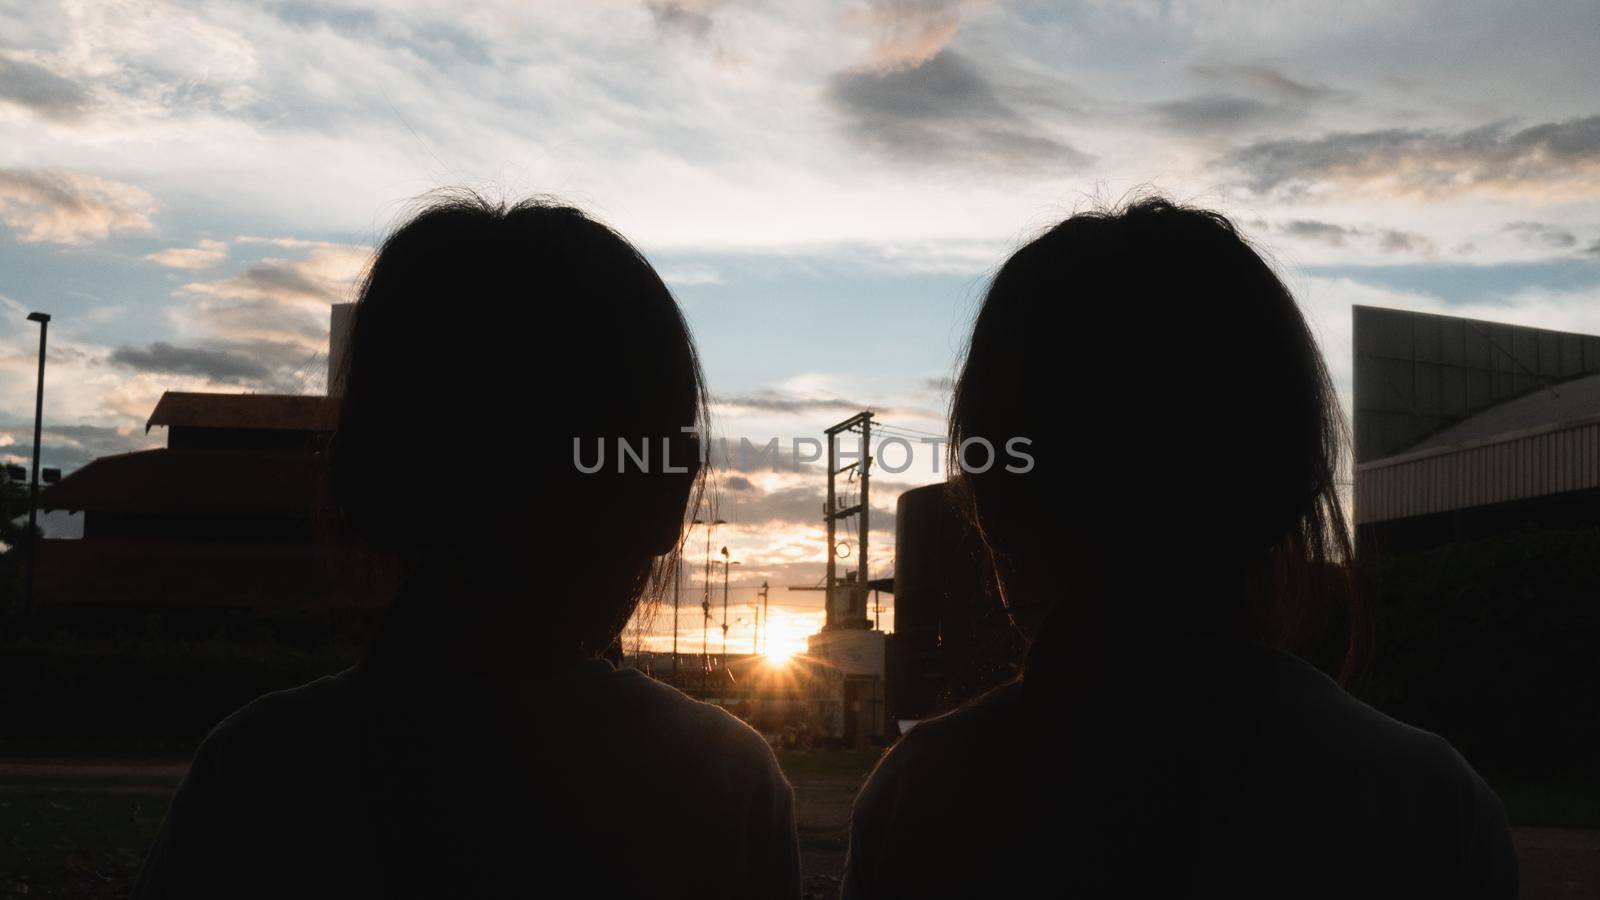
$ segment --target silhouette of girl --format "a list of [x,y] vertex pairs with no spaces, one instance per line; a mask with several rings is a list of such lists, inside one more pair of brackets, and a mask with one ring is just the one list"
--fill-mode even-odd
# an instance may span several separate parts
[[502,207],[467,194],[435,201],[389,236],[371,265],[356,308],[330,465],[331,487],[345,526],[360,539],[398,556],[403,577],[393,611],[365,660],[349,671],[256,700],[221,723],[204,742],[174,800],[135,890],[136,897],[423,897],[596,896],[799,897],[799,878],[791,792],[763,738],[734,717],[603,658],[636,608],[668,579],[701,478],[694,428],[705,421],[705,392],[689,330],[666,286],[632,245],[575,209],[537,201]]
[[[1336,490],[1342,422],[1321,356],[1290,292],[1222,215],[1150,198],[1118,210],[1072,216],[1017,251],[996,274],[976,320],[952,401],[950,435],[954,492],[992,554],[1006,602],[1032,636],[1021,678],[958,710],[915,726],[883,759],[856,802],[844,890],[846,898],[1048,896],[1515,897],[1515,863],[1501,806],[1493,793],[1447,742],[1364,706],[1290,650],[1320,658],[1329,632],[1355,633],[1359,618],[1341,581],[1352,551]],[[1033,467],[984,464],[1013,439],[1034,459]],[[1356,641],[1350,639],[1331,667],[1352,671]]]

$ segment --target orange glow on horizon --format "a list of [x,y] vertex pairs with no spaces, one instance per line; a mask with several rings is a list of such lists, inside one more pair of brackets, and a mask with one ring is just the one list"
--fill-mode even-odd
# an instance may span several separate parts
[[766,630],[766,645],[763,649],[766,665],[774,667],[786,667],[794,657],[806,653],[808,649],[807,637],[818,630],[820,624],[812,615],[797,615],[787,610],[774,610]]

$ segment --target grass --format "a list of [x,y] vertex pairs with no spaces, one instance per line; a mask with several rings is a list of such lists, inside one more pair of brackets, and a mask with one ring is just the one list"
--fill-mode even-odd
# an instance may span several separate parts
[[1505,807],[1508,819],[1513,826],[1600,829],[1600,774],[1572,774],[1537,778],[1528,777],[1497,779],[1493,784]]
[[[21,770],[0,776],[0,897],[106,898],[125,896],[136,877],[144,852],[157,832],[177,779],[169,764],[142,773],[136,761],[113,773],[80,776],[64,770],[47,775]],[[800,845],[811,869],[835,874],[846,846],[848,805],[857,785],[881,756],[878,751],[780,751],[779,761],[789,778],[806,789],[797,792]],[[1552,777],[1501,778],[1494,782],[1514,826],[1600,829],[1600,778],[1585,773]]]
[[874,749],[865,751],[845,750],[779,750],[776,754],[781,768],[787,776],[833,777],[863,779],[869,774],[882,755],[882,751]]
[[96,778],[91,781],[50,778],[0,782],[0,835],[6,836],[0,846],[0,896],[32,896],[86,898],[125,896],[135,879],[145,851],[158,830],[177,779],[166,775],[159,777]]

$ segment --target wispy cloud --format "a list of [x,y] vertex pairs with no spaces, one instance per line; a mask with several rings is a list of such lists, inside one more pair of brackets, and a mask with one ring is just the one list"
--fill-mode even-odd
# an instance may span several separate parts
[[1358,244],[1371,246],[1385,253],[1397,253],[1428,257],[1437,255],[1438,250],[1436,242],[1421,233],[1391,228],[1379,228],[1367,226],[1352,226],[1312,219],[1296,219],[1281,223],[1277,228],[1280,233],[1299,239],[1317,242],[1333,248],[1344,248]]
[[956,36],[961,29],[963,8],[974,4],[960,0],[870,0],[865,9],[853,12],[846,19],[848,25],[871,36],[870,67],[881,72],[887,72],[918,67],[937,56]]
[[202,269],[220,263],[227,255],[229,245],[225,242],[202,238],[195,247],[174,247],[148,254],[145,259],[166,267],[181,269]]
[[768,389],[756,392],[720,395],[713,397],[713,404],[721,410],[790,415],[800,415],[816,413],[854,413],[868,408],[879,414],[916,417],[921,419],[938,418],[938,414],[932,411],[901,406],[877,405],[843,397],[796,394]]
[[843,117],[846,131],[854,140],[899,162],[998,171],[1014,171],[1048,166],[1063,170],[1084,167],[1091,158],[1064,141],[1049,128],[1022,115],[1005,102],[975,66],[954,50],[945,49],[917,65],[884,70],[867,68],[838,73],[828,87],[827,98]]
[[1200,132],[1235,133],[1239,130],[1292,120],[1303,115],[1303,111],[1289,108],[1248,97],[1230,94],[1204,94],[1154,104],[1153,109],[1167,128],[1182,132]]
[[1330,88],[1299,81],[1270,66],[1246,64],[1215,63],[1192,65],[1190,70],[1204,79],[1251,93],[1256,96],[1284,103],[1306,104],[1334,96],[1336,92]]
[[1394,196],[1437,198],[1472,192],[1518,195],[1539,200],[1595,199],[1600,196],[1600,115],[1522,127],[1502,122],[1462,131],[1399,128],[1361,132],[1338,132],[1315,138],[1278,139],[1255,142],[1229,154],[1221,163],[1239,173],[1239,183],[1251,192],[1287,199],[1320,197],[1335,189],[1351,189]]
[[28,111],[48,121],[59,122],[74,122],[82,118],[92,106],[92,98],[89,92],[75,81],[62,77],[44,66],[19,59],[0,56],[0,105],[8,105]]
[[0,221],[24,243],[82,244],[117,233],[149,231],[152,227],[150,218],[157,206],[153,196],[136,186],[83,173],[56,169],[0,169]]
[[267,257],[246,266],[241,272],[216,279],[186,283],[179,290],[180,299],[190,300],[172,313],[186,332],[228,342],[296,345],[314,350],[321,348],[327,332],[330,304],[349,299],[357,280],[371,256],[371,250],[348,245],[290,239],[240,238],[241,243],[266,243],[300,251],[297,257]]
[[682,35],[698,40],[709,40],[714,29],[714,22],[709,11],[710,3],[693,0],[647,0],[644,4],[658,29],[664,33]]
[[685,286],[719,284],[722,280],[720,271],[708,265],[692,263],[666,267],[660,270],[659,274],[666,283],[673,286]]
[[[282,363],[304,364],[304,349],[296,345],[257,344],[234,348],[181,347],[164,342],[155,342],[143,347],[125,346],[116,348],[108,359],[113,365],[145,372],[199,376],[216,383],[269,387]],[[269,364],[274,357],[279,357],[280,366]]]
[[1576,235],[1564,228],[1546,223],[1531,221],[1516,221],[1507,224],[1503,229],[1525,242],[1545,249],[1562,250],[1573,248],[1577,243]]

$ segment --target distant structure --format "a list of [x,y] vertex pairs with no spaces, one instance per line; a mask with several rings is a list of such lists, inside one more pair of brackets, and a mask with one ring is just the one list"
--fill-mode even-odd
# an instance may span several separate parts
[[[41,541],[39,551],[38,594],[41,604],[269,608],[372,608],[388,603],[397,575],[391,562],[333,540],[326,484],[320,456],[333,427],[335,402],[332,396],[166,392],[145,425],[167,428],[167,447],[97,458],[42,492],[40,508],[83,514],[83,539]],[[331,357],[336,359],[348,308],[334,307]]]
[[[825,579],[825,620],[822,630],[808,638],[808,656],[815,669],[816,701],[823,709],[834,736],[848,746],[864,746],[867,742],[881,740],[892,734],[885,700],[886,636],[865,613],[870,589],[868,542],[870,503],[872,413],[866,410],[826,429],[827,494],[823,514],[828,546]],[[853,548],[841,538],[840,523],[854,521],[857,541]],[[839,578],[837,559],[854,555],[857,569]],[[853,453],[840,445],[842,436],[859,435],[859,450]],[[854,462],[838,465],[847,456],[854,456]],[[886,582],[878,587],[890,590]]]
[[895,632],[888,636],[887,700],[890,716],[899,721],[916,721],[948,710],[1015,676],[1024,652],[1024,638],[1003,608],[981,540],[953,504],[948,483],[938,483],[902,492],[897,503],[894,591],[895,601]]
[[1439,315],[1357,306],[1353,313],[1355,471],[1354,508],[1358,547],[1365,554],[1401,553],[1510,531],[1600,524],[1600,337]]

